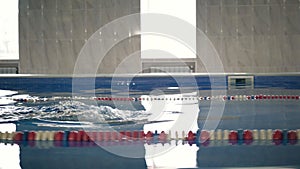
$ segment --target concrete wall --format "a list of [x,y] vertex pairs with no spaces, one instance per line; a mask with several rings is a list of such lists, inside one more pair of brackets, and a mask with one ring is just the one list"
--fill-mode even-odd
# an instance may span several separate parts
[[[300,72],[300,4],[299,0],[197,0],[197,27],[203,31],[213,43],[220,56],[225,72],[267,73],[290,72]],[[119,17],[140,11],[140,0],[20,0],[19,8],[20,56],[20,73],[40,73],[63,74],[71,74],[78,55],[82,47],[90,36],[99,28],[105,24]],[[137,52],[123,67],[124,73],[133,73],[141,71],[140,46],[140,37],[137,36],[121,41],[108,53],[99,67],[98,73],[114,73],[115,69],[126,57],[132,53]],[[204,65],[198,58],[196,72],[207,72],[206,68],[214,69],[216,64],[212,63]],[[130,29],[132,32],[140,30],[140,23],[138,20]],[[198,51],[199,56],[210,57],[209,52],[201,53]],[[197,46],[201,46],[201,39],[197,39]],[[112,36],[111,39],[117,38]]]
[[[19,0],[19,27],[20,49],[20,73],[39,73],[62,74],[72,74],[75,62],[81,49],[89,37],[102,26],[117,18],[134,13],[138,13],[140,8],[139,0]],[[106,55],[99,67],[98,73],[113,73],[116,66],[129,54],[140,50],[140,36],[135,36],[121,41]],[[139,30],[139,20],[137,23],[133,23],[130,29],[133,32]],[[140,70],[140,64],[135,64],[136,66],[129,71]],[[140,57],[136,55],[135,61],[139,63]],[[112,39],[117,37],[111,37]]]
[[[219,54],[225,70],[225,72],[244,72],[253,73],[300,72],[300,0],[197,0],[197,27],[201,29],[208,37],[212,42]],[[206,72],[205,66],[214,68],[214,64],[204,66],[199,60],[198,63],[198,72]],[[201,40],[199,38],[197,44],[198,45]]]

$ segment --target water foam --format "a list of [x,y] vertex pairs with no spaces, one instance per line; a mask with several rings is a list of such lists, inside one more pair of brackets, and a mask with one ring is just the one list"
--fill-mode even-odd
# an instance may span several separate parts
[[80,118],[80,121],[103,123],[107,121],[118,121],[139,120],[146,119],[149,114],[145,113],[145,111],[141,110],[131,111],[133,110],[122,110],[108,106],[100,105],[91,105],[79,101],[65,100],[63,101],[54,102],[46,104],[39,103],[29,104],[20,104],[12,105],[0,106],[0,122],[14,121],[35,119],[44,120],[55,122],[62,122],[66,123],[69,121],[73,122],[78,120],[78,116],[85,118]]

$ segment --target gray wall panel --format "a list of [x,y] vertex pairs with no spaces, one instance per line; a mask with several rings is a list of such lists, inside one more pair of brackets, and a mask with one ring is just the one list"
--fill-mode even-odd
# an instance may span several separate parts
[[[208,15],[206,20],[208,27],[208,36],[214,43],[215,47],[220,53],[220,58],[223,64],[225,72],[267,73],[286,72],[300,72],[299,64],[298,66],[300,55],[299,47],[300,43],[299,34],[300,22],[300,9],[298,0],[234,0],[230,1],[222,0],[220,7],[221,17],[218,19],[218,11],[214,10],[218,6],[216,1],[212,2],[201,1],[197,0],[197,9],[206,10]],[[216,36],[221,39],[221,43],[215,43],[216,37],[214,33],[219,26],[215,22],[220,20],[222,24],[222,33]],[[197,10],[197,27],[203,29],[203,15],[202,11]],[[197,48],[200,49],[201,44],[199,38],[197,41]],[[199,67],[197,70],[203,71]],[[206,3],[210,4],[208,7]]]
[[20,10],[29,8],[29,0],[19,0],[19,8]]
[[31,64],[30,65],[30,69],[32,69],[32,73],[46,73],[47,71],[48,65],[47,60],[45,57],[44,43],[43,40],[29,40],[29,60]]
[[57,45],[56,40],[45,40],[44,42],[45,56],[47,63],[48,71],[52,71],[49,73],[55,73],[55,71],[60,67],[58,67],[57,50]]
[[30,71],[28,70],[31,68],[31,64],[30,59],[28,55],[29,54],[28,47],[28,40],[19,40],[19,52],[22,53],[22,57],[20,57],[19,61],[23,63],[24,64],[20,64],[19,67],[22,70]]
[[196,10],[197,12],[197,16],[196,21],[198,25],[197,28],[198,28],[204,32],[205,32],[207,25],[207,8],[204,6],[197,6]]
[[36,40],[38,39],[42,39],[43,34],[42,29],[42,14],[41,10],[29,10],[28,21],[29,28],[28,31],[28,39]]
[[282,5],[284,1],[285,0],[269,0],[270,5],[271,4]]
[[85,4],[87,9],[95,9],[100,8],[99,1],[97,0],[85,0]]
[[270,0],[252,0],[252,4],[255,5],[264,5],[268,4],[268,1]]
[[237,1],[236,3],[236,0],[222,0],[222,5],[225,6],[229,5],[230,6],[236,5]]
[[269,49],[270,51],[269,44],[269,37],[267,36],[254,36],[253,41],[254,46],[253,47],[253,56],[251,56],[255,59],[248,58],[254,61],[253,65],[252,65],[253,67],[257,66],[262,67],[268,67],[272,61],[271,59]]
[[28,5],[29,3],[29,9],[32,10],[36,10],[41,9],[42,1],[43,0],[29,0]]
[[297,5],[299,4],[299,0],[284,0],[282,1],[286,4],[290,4]]
[[29,27],[28,18],[27,11],[22,9],[22,11],[20,8],[19,15],[19,40],[27,40],[28,38]]
[[277,68],[282,67],[283,59],[281,51],[281,43],[283,43],[279,40],[282,40],[278,37],[280,36],[270,36],[269,41],[269,47],[267,47],[271,50],[269,50],[271,59],[272,59],[272,66],[277,67]]
[[75,62],[81,50],[85,43],[85,40],[72,40],[72,51],[73,49],[72,53],[73,52],[70,58],[74,60],[74,62]]
[[[281,48],[280,46],[282,53],[283,59],[282,64],[285,66],[290,66],[291,69],[293,67],[300,63],[295,63],[294,60],[295,56],[292,54],[296,54],[294,51],[296,50],[295,48],[295,44],[293,44],[293,36],[285,35],[283,35],[281,41],[282,41]],[[299,55],[299,53],[297,54],[298,55]],[[298,47],[299,49],[299,46]]]
[[81,0],[73,0],[71,1],[72,9],[85,9],[85,1]]
[[[72,0],[56,0],[57,2],[57,9],[60,10],[72,9]],[[51,0],[46,0],[49,1]]]
[[293,5],[288,5],[284,7],[285,11],[285,14],[284,19],[286,27],[286,33],[289,34],[300,34],[300,10],[299,6]]
[[265,35],[269,33],[270,27],[270,11],[269,6],[254,6],[253,15],[253,28],[254,34]]
[[[140,5],[139,0],[24,0],[24,2],[20,2],[20,43],[22,43],[20,53],[20,73],[36,73],[73,74],[75,64],[78,56],[87,39],[93,34],[102,26],[119,17],[133,13],[139,12]],[[128,55],[140,50],[140,36],[130,38],[112,48],[104,59],[101,67],[103,70],[97,73],[113,73],[117,65],[121,63]],[[130,27],[124,25],[124,29],[128,29],[128,34],[133,34],[140,30],[140,21],[138,20],[130,24]],[[110,41],[119,41],[118,36],[118,32],[105,36],[107,39],[102,39],[101,43],[105,44]],[[92,58],[84,63],[88,70],[98,64],[93,61],[98,58]],[[139,64],[133,64],[137,67],[132,69],[140,68]],[[100,38],[95,40],[100,42]],[[97,43],[98,47],[101,44]]]
[[43,23],[42,22],[43,30],[43,34],[45,39],[56,39],[56,35],[57,23],[56,11],[52,10],[44,10],[43,15],[42,21]]
[[239,35],[243,36],[252,35],[253,17],[253,11],[251,6],[239,6],[238,9],[237,21],[238,27],[237,25]]
[[252,1],[250,0],[237,0],[237,4],[240,5],[251,5],[252,3]]
[[72,10],[72,39],[77,39],[75,40],[82,39],[86,39],[86,34],[85,29],[86,25],[85,20],[85,10]]
[[237,67],[239,67],[243,72],[244,67],[249,66],[253,67],[255,62],[253,58],[257,57],[256,53],[254,49],[253,39],[252,36],[239,36],[237,40],[237,46],[238,44],[236,53],[237,57]]
[[209,6],[211,7],[207,7],[207,34],[213,36],[215,36],[220,35],[221,29],[221,23],[222,25],[221,18],[221,14],[220,7],[218,6]]
[[87,38],[88,38],[97,31],[100,27],[99,13],[99,9],[88,9],[86,12],[86,27],[87,31],[86,34]]
[[291,37],[292,41],[292,50],[293,48],[292,53],[293,58],[292,63],[293,61],[296,65],[295,66],[296,70],[294,71],[299,72],[300,68],[300,59],[299,55],[300,51],[300,35],[295,35]]
[[283,23],[284,25],[283,18],[283,10],[282,6],[278,5],[270,5],[270,34],[275,35],[279,35],[283,34]]
[[236,33],[237,23],[237,18],[236,7],[232,6],[224,6],[222,9],[222,16],[221,20],[222,24],[222,31],[224,36],[234,36],[238,33]]
[[238,42],[236,38],[232,36],[228,36],[223,38],[223,55],[221,55],[221,60],[225,69],[225,71],[231,72],[233,71],[232,69],[237,67],[237,61],[238,59],[236,53],[238,46]]
[[75,62],[73,57],[69,57],[72,56],[74,56],[72,47],[72,43],[71,40],[59,40],[57,44],[57,55],[58,57],[56,58],[58,62],[58,73],[62,73],[63,74],[72,71],[72,68]]
[[53,1],[46,0],[42,0],[42,5],[44,9],[48,9],[55,10],[57,7],[57,0],[51,0]]
[[222,4],[220,2],[222,1],[218,0],[206,0],[207,7],[208,6],[219,6]]
[[72,21],[72,11],[70,10],[60,10],[58,11],[57,12],[57,31],[57,38],[60,39],[71,39]]

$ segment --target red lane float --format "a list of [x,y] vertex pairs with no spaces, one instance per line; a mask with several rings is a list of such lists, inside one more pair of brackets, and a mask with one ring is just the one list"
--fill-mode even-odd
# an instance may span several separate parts
[[153,133],[150,131],[149,130],[145,136],[145,139],[148,140],[148,141],[153,139]]
[[76,141],[80,142],[80,141],[84,140],[82,139],[83,137],[84,131],[83,130],[79,130],[77,133]]
[[200,142],[204,143],[203,142],[209,141],[210,137],[210,133],[208,131],[204,130],[202,130],[200,134],[200,140],[199,138]]
[[36,137],[36,132],[32,131],[30,131],[29,133],[28,131],[28,136],[27,140],[30,141],[34,141]]
[[89,134],[91,141],[99,141],[97,140],[98,136],[98,132],[89,132]]
[[77,141],[77,136],[78,132],[76,131],[70,131],[69,135],[68,136],[68,141]]
[[54,141],[63,141],[64,133],[65,132],[59,131],[57,132],[55,132],[54,135]]
[[131,140],[131,132],[130,131],[126,131],[125,134],[125,139],[127,140]]
[[277,131],[276,129],[273,133],[273,140],[282,140],[283,139],[283,135],[282,131],[277,129]]
[[188,135],[186,139],[188,141],[195,141],[196,137],[194,133],[191,131],[190,132],[189,130]]
[[90,138],[88,133],[84,131],[83,130],[82,139],[82,140],[86,142],[90,141]]
[[132,140],[134,140],[134,141],[139,139],[139,131],[133,131],[132,134]]
[[144,131],[140,131],[139,134],[139,140],[144,140],[146,135],[145,135]]
[[243,139],[246,140],[253,140],[253,135],[252,131],[248,130],[245,130],[243,134]]
[[121,141],[125,139],[125,131],[120,131],[118,136],[118,140]]
[[159,135],[158,139],[160,140],[158,141],[165,142],[167,139],[167,135],[163,130]]
[[230,131],[228,139],[232,141],[238,140],[238,132],[233,130],[231,131]]
[[23,133],[21,132],[16,132],[14,136],[13,137],[13,141],[22,141],[23,137]]
[[105,132],[104,133],[104,141],[110,141],[111,139],[111,132],[107,131]]
[[120,138],[118,138],[119,133],[117,132],[111,132],[111,139],[112,141],[116,141]]
[[297,132],[294,130],[292,130],[288,132],[288,139],[291,140],[297,140],[298,139],[297,136]]
[[129,97],[125,98],[119,98],[115,97],[117,98],[109,97],[97,97],[92,99],[95,99],[93,100],[102,101],[131,101],[140,100],[144,100],[144,98],[137,98],[139,99]]
[[97,139],[95,140],[99,141],[103,141],[104,137],[103,136],[103,132],[97,132]]

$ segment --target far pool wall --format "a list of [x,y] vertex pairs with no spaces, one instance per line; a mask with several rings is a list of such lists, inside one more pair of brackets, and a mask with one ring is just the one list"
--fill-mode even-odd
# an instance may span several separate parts
[[[300,72],[300,66],[300,1],[296,0],[220,0],[197,0],[197,27],[205,33],[212,42],[219,54],[226,73],[227,72],[266,73],[291,72]],[[205,66],[198,60],[197,72],[206,72],[205,67],[212,67],[217,66],[213,63]],[[198,38],[197,44],[202,41]],[[205,53],[197,53],[203,56]]]
[[[140,4],[139,0],[53,0],[19,0],[19,26],[20,60],[19,73],[28,74],[72,74],[73,72],[75,63],[80,52],[85,43],[90,37],[94,33],[101,27],[110,22],[120,17],[140,12]],[[125,57],[134,52],[140,50],[140,36],[134,36],[121,41],[118,36],[118,31],[114,34],[106,35],[102,42],[115,40],[120,42],[108,52],[103,61],[99,66],[99,73],[113,73],[115,68],[123,61]],[[140,26],[139,19],[134,22],[130,23],[130,28],[124,26],[123,29],[128,30],[128,34],[133,34],[138,31]],[[137,53],[134,57],[131,70],[140,70],[140,58]],[[84,65],[84,66],[93,67],[94,63]]]
[[[212,42],[219,54],[224,67],[224,71],[228,73],[234,72],[241,73],[267,73],[300,72],[300,4],[299,0],[197,0],[197,27],[204,32]],[[97,29],[115,19],[130,14],[140,12],[140,0],[72,0],[19,0],[19,9],[20,69],[19,73],[60,74],[72,74],[75,62],[81,49],[86,41]],[[121,42],[108,53],[104,61],[99,67],[98,73],[114,73],[116,67],[129,55],[140,50],[140,36],[135,36]],[[123,73],[139,72],[142,69],[140,55],[136,54],[128,71]],[[218,65],[213,62],[203,65],[200,58],[194,60],[196,63],[196,72],[207,72],[206,68],[213,68]],[[131,33],[140,31],[140,22],[132,23]],[[210,57],[208,52],[201,53],[198,51],[200,57]],[[200,39],[197,39],[197,46],[199,50]]]

